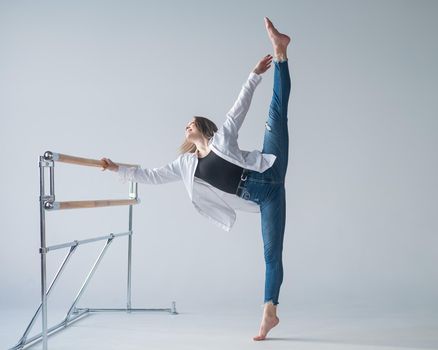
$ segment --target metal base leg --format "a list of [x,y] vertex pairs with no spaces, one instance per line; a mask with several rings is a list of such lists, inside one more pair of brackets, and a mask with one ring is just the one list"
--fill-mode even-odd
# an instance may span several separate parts
[[[172,300],[172,304],[170,308],[133,308],[129,309],[119,308],[75,308],[72,312],[70,317],[51,327],[47,329],[47,338],[54,334],[67,328],[74,323],[94,313],[115,312],[161,312],[168,312],[175,315],[179,313],[176,310],[176,302]],[[35,345],[43,340],[42,331],[34,336],[28,339],[22,339],[14,346],[7,350],[15,350],[26,349],[31,346]]]

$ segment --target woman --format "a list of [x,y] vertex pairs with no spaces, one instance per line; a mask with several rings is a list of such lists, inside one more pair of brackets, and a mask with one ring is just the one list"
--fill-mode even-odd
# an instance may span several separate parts
[[[280,288],[283,278],[282,253],[286,211],[285,186],[284,182],[288,163],[288,151],[289,145],[287,112],[290,89],[290,79],[286,52],[290,37],[277,31],[269,19],[265,16],[265,25],[274,50],[274,57],[267,55],[259,61],[244,84],[236,101],[228,113],[225,121],[219,130],[212,121],[204,117],[196,116],[186,127],[185,141],[180,148],[181,153],[176,160],[160,168],[147,169],[129,167],[118,165],[107,158],[101,158],[103,170],[107,169],[118,172],[123,182],[130,181],[152,184],[158,184],[182,180],[193,204],[198,212],[223,229],[229,232],[236,219],[236,209],[261,213],[262,232],[266,268],[264,306],[263,316],[258,335],[252,338],[256,340],[264,340],[269,331],[278,324],[277,309]],[[238,133],[249,108],[254,91],[261,79],[261,74],[265,73],[274,60],[274,78],[273,95],[265,127],[263,150],[245,151],[239,149],[237,141]]]

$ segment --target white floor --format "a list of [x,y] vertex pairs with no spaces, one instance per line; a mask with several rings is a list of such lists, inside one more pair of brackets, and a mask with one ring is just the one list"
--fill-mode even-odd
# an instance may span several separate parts
[[[49,338],[49,349],[65,350],[76,349],[125,349],[176,349],[180,350],[211,349],[296,349],[317,350],[336,349],[362,350],[371,349],[438,349],[438,318],[436,314],[414,313],[389,313],[385,315],[369,312],[359,312],[340,315],[333,312],[309,312],[305,310],[289,312],[279,310],[280,324],[270,332],[268,341],[254,342],[251,337],[257,333],[262,309],[246,311],[238,310],[229,311],[219,310],[209,311],[207,307],[195,310],[179,310],[177,305],[178,316],[162,312],[134,313],[106,313],[92,314],[77,322]],[[29,310],[4,310],[0,319],[0,349],[7,349],[16,344],[30,317]],[[40,342],[29,349],[41,349]]]

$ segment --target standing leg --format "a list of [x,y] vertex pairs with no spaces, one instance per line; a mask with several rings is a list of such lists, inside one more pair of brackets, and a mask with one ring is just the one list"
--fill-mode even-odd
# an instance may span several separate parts
[[283,184],[274,184],[270,192],[267,200],[261,204],[261,211],[262,233],[264,249],[264,256],[266,268],[265,275],[265,290],[264,303],[271,303],[275,305],[279,304],[278,300],[281,286],[283,279],[283,272],[282,255],[286,216],[286,205],[285,188]]
[[284,236],[286,217],[286,201],[285,188],[284,184],[271,184],[269,193],[265,201],[261,202],[261,222],[264,252],[265,268],[264,312],[263,317],[258,336],[252,338],[255,340],[264,340],[268,332],[279,323],[279,319],[276,314],[280,291],[283,280],[283,266],[282,257]]
[[264,249],[266,268],[265,295],[264,313],[260,328],[259,333],[253,340],[264,340],[268,332],[280,322],[277,316],[277,307],[280,287],[283,279],[282,253],[286,211],[284,180],[288,161],[288,148],[289,144],[287,122],[287,108],[290,90],[290,79],[286,52],[290,37],[277,31],[269,19],[265,17],[265,25],[274,50],[274,82],[273,95],[266,127],[264,140],[263,153],[274,153],[277,157],[272,167],[266,170],[266,179],[270,181],[271,190],[266,200],[261,205],[262,234],[264,243]]

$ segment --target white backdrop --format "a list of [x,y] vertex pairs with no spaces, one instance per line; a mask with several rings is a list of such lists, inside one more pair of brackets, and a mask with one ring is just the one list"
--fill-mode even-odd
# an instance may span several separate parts
[[[38,157],[46,150],[98,159],[106,155],[115,161],[138,163],[145,167],[158,167],[173,160],[184,137],[184,127],[193,115],[205,115],[220,125],[252,68],[261,57],[272,52],[262,17],[269,16],[277,27],[292,37],[289,56],[292,87],[289,109],[290,157],[287,178],[287,219],[284,246],[284,274],[279,309],[318,308],[333,305],[339,309],[360,306],[375,309],[437,309],[438,276],[437,231],[437,119],[438,3],[431,1],[222,1],[215,3],[198,1],[170,2],[110,1],[0,1],[0,85],[1,223],[2,251],[0,255],[1,310],[24,308],[30,315],[39,301],[39,186]],[[195,211],[181,182],[157,186],[140,184],[139,190],[142,203],[134,209],[133,304],[139,307],[168,307],[173,299],[181,311],[196,307],[212,308],[259,307],[263,302],[264,266],[259,214],[240,212],[234,229],[228,233],[212,225]],[[48,245],[127,229],[128,208],[120,207],[47,213]],[[117,180],[117,174],[58,163],[55,168],[56,200],[126,197],[128,188]],[[112,244],[80,306],[124,306],[126,281],[126,239],[120,239]],[[261,149],[265,122],[272,91],[272,67],[257,89],[239,138],[241,149]],[[52,296],[51,306],[63,307],[74,295],[103,242],[79,248]],[[49,253],[50,277],[65,252]]]

